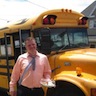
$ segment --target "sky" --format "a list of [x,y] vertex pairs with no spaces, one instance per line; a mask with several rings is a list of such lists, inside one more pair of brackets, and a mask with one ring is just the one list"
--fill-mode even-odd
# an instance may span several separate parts
[[85,9],[96,0],[0,0],[0,26],[4,25],[9,22],[19,20],[25,18],[29,18],[33,16],[38,15],[41,13],[50,9],[63,9],[61,8],[67,9],[71,9],[78,12],[82,12]]

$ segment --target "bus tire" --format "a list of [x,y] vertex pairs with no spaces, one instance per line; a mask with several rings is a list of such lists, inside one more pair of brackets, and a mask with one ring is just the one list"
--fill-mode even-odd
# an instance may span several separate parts
[[56,87],[54,88],[48,88],[46,96],[85,96],[85,95],[80,88],[79,88],[75,85],[71,83],[64,81],[57,81],[56,83]]

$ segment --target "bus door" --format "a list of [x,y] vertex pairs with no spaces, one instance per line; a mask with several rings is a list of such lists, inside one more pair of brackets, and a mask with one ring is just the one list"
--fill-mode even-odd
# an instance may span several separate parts
[[[5,50],[6,62],[7,66],[6,64],[7,68],[7,72],[8,80],[8,84],[9,84],[10,80],[10,76],[12,71],[12,69],[19,55],[25,52],[25,47],[24,42],[26,38],[30,36],[30,30],[20,30],[19,32],[13,33],[6,33],[4,34],[5,40]],[[8,86],[10,85],[8,85],[6,85]]]
[[25,43],[24,42],[26,38],[30,36],[30,30],[19,30],[19,32],[13,34],[13,39],[14,47],[14,51],[15,61],[16,61],[19,55],[25,53],[26,51],[25,47]]
[[[11,74],[14,62],[14,57],[13,48],[12,35],[13,34],[8,33],[4,33],[4,38],[5,36],[4,41],[5,45],[1,47],[2,49],[2,54],[1,52],[2,56],[5,56],[5,60],[6,72],[6,79],[3,80],[3,82],[6,82],[4,86],[2,87],[5,87],[8,91],[9,89],[10,76]],[[7,84],[6,85],[6,83],[7,83]]]

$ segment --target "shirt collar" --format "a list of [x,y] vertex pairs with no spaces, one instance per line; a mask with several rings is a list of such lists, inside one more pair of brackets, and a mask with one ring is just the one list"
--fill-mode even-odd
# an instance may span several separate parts
[[[38,57],[37,56],[39,57],[39,52],[37,51],[36,51],[36,56],[34,57]],[[27,57],[32,57],[28,52],[27,53]]]

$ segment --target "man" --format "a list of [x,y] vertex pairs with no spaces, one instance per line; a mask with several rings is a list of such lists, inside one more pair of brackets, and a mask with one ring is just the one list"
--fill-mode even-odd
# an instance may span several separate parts
[[[50,82],[51,70],[51,69],[46,55],[40,53],[36,50],[37,48],[36,43],[34,38],[28,37],[25,42],[25,47],[27,51],[27,52],[19,56],[13,69],[11,77],[10,86],[10,95],[13,96],[44,96],[44,92],[41,86],[40,82],[42,78],[44,78],[48,81],[49,80]],[[34,56],[35,58],[35,65],[33,66],[33,63],[29,68],[25,74],[22,73],[24,73],[24,71],[29,64],[31,64],[28,62],[31,62],[33,58]],[[17,83],[20,79],[22,76],[23,75],[23,78],[22,79],[17,89],[17,93],[16,91],[16,87]],[[33,70],[32,66],[33,67],[35,68]]]

